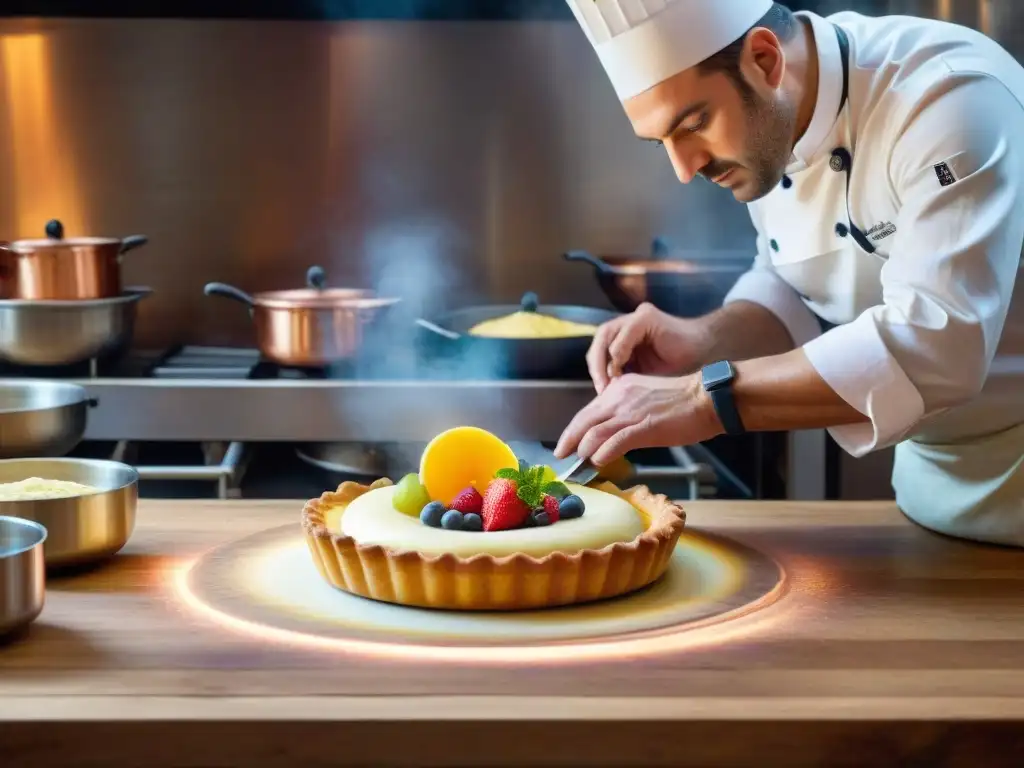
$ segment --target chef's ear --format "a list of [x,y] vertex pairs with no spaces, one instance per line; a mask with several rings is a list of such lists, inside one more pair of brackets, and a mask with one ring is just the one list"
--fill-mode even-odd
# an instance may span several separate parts
[[782,82],[785,72],[786,61],[782,43],[773,31],[763,27],[756,27],[749,32],[744,43],[744,48],[740,60],[741,70],[749,83],[756,88],[764,88],[771,91],[776,90]]

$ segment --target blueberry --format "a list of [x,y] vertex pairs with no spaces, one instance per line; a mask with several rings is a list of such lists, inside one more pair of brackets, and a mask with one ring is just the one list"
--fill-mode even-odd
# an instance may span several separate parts
[[441,527],[442,527],[448,530],[461,530],[463,526],[463,513],[457,510],[447,510],[441,519]]
[[535,525],[542,527],[550,524],[550,520],[548,515],[546,511],[540,511],[536,512],[532,515]]
[[533,292],[527,292],[522,296],[520,304],[522,311],[529,312],[535,312],[538,310],[539,302],[539,298],[537,294]]
[[442,526],[442,520],[448,510],[442,502],[430,502],[421,510],[420,517],[421,522],[428,526],[437,528]]
[[470,513],[463,516],[462,529],[466,531],[478,532],[483,530],[483,524],[481,516],[475,513]]
[[574,495],[570,495],[561,500],[559,507],[559,515],[560,519],[571,519],[580,517],[584,514],[585,508],[584,501],[578,496]]

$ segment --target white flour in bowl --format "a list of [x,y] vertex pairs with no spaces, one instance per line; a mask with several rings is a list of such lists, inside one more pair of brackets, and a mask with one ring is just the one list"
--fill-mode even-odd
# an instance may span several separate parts
[[0,502],[7,501],[19,501],[70,498],[95,493],[100,489],[70,481],[47,479],[33,477],[15,482],[7,483],[0,483]]

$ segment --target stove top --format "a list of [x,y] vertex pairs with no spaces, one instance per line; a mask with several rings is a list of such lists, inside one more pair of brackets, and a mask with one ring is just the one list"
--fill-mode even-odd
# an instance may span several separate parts
[[154,369],[169,354],[167,350],[157,351],[137,350],[115,358],[95,359],[72,365],[48,366],[15,365],[0,360],[0,378],[80,379],[93,378],[147,378],[151,376]]
[[[70,366],[14,366],[0,362],[0,377],[79,379],[285,380],[394,381],[501,381],[509,379],[496,369],[483,369],[472,360],[456,357],[424,356],[405,348],[379,348],[357,359],[318,368],[288,367],[263,359],[257,349],[196,346],[185,345],[165,350],[133,350],[115,359],[93,360]],[[587,379],[582,368],[578,380]]]

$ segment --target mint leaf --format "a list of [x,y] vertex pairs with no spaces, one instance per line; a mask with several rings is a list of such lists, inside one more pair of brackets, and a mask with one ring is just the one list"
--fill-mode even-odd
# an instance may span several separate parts
[[542,495],[539,488],[536,484],[526,483],[520,483],[517,488],[517,496],[532,510],[541,504]]
[[495,478],[515,481],[519,481],[520,474],[518,470],[513,468],[501,468],[495,474]]
[[559,481],[551,481],[544,485],[541,490],[543,494],[551,495],[552,496],[559,500],[560,500],[572,494],[565,484]]

